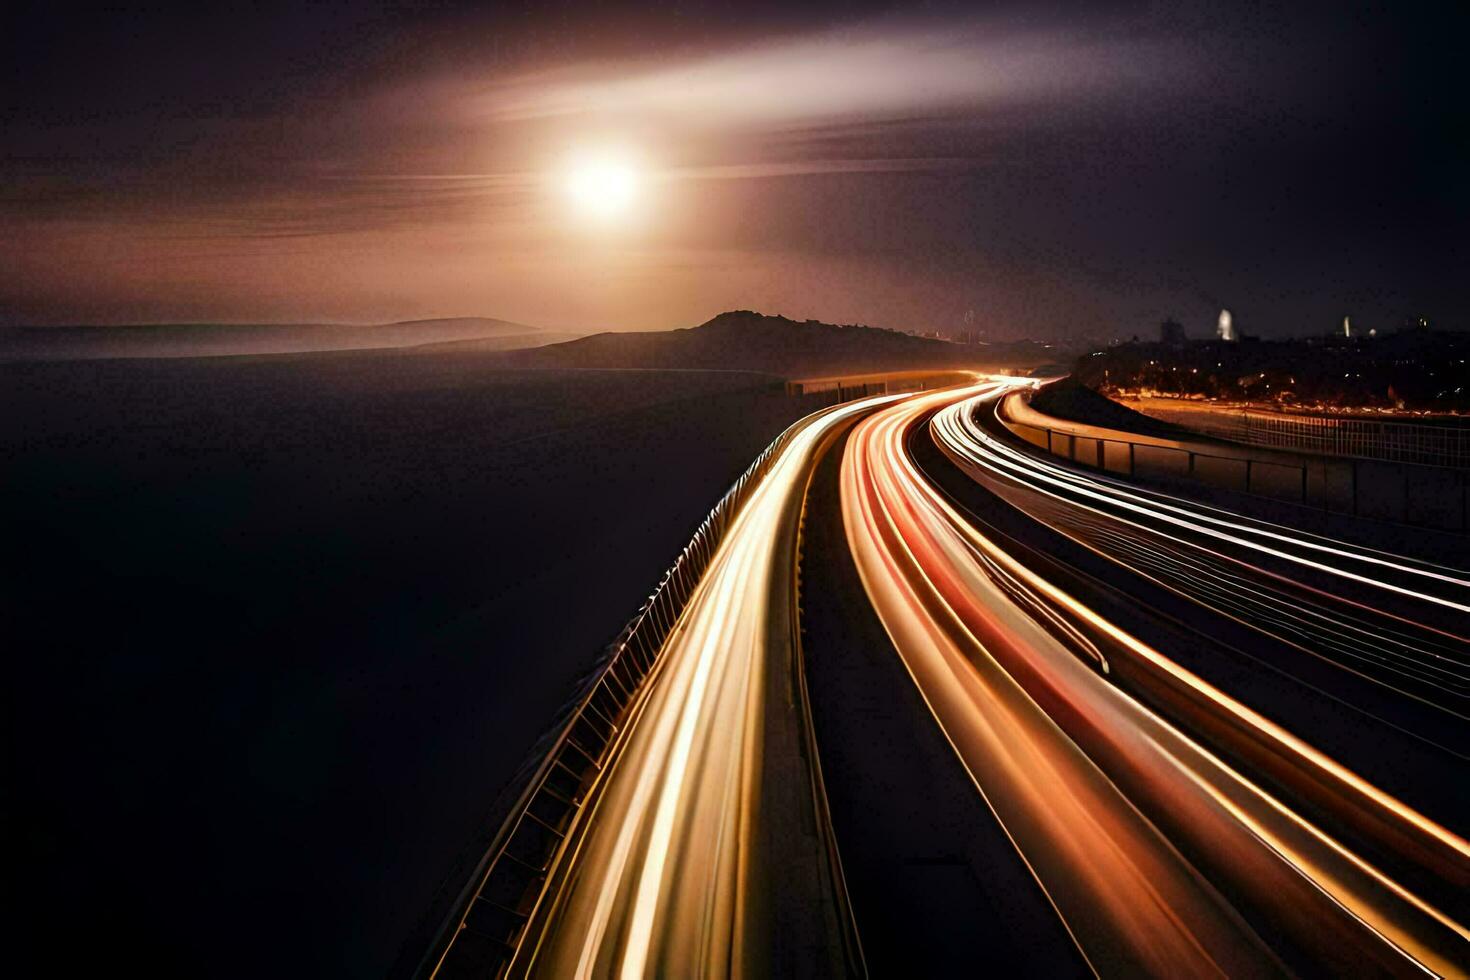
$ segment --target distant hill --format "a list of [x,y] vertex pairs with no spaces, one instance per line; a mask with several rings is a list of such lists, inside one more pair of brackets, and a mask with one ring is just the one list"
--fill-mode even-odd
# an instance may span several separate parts
[[1040,345],[993,347],[963,345],[865,326],[840,326],[811,320],[799,321],[747,311],[724,312],[698,327],[657,332],[596,334],[565,343],[504,353],[502,361],[513,366],[575,368],[635,368],[748,370],[788,377],[809,377],[904,369],[937,369],[1038,361],[1048,356]]
[[1167,438],[1178,438],[1187,434],[1180,428],[1138,412],[1107,397],[1069,376],[1041,387],[1031,398],[1030,405],[1038,411],[1061,419],[1099,427]]
[[411,345],[415,352],[434,353],[453,351],[506,351],[564,343],[584,336],[581,332],[539,330],[532,334],[518,334],[475,337],[466,339],[444,340]]
[[485,349],[500,350],[535,346],[576,336],[565,333],[547,334],[532,326],[490,318],[463,317],[419,320],[370,325],[332,324],[159,324],[110,326],[0,327],[0,360],[56,360],[147,357],[181,357],[280,353],[399,347],[472,340]]

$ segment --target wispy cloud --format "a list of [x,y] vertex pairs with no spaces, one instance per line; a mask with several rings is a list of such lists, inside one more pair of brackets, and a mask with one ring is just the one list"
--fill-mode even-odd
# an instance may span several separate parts
[[536,73],[497,83],[482,99],[481,108],[492,119],[508,121],[573,116],[671,121],[694,125],[780,124],[849,117],[902,117],[1062,97],[1093,99],[1143,84],[1157,84],[1162,74],[1176,74],[1184,59],[1179,49],[1161,43],[1115,36],[1081,39],[1049,33],[978,27],[852,30],[786,40],[670,65],[643,68],[605,65]]

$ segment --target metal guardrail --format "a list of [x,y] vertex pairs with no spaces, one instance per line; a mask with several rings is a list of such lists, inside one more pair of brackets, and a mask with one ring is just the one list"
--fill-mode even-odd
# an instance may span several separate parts
[[1209,475],[1210,481],[1241,491],[1308,502],[1308,468],[1305,463],[1268,462],[1206,452],[1196,448],[1164,446],[1149,442],[1108,438],[1087,438],[1047,428],[1011,423],[1009,427],[1024,439],[1053,454],[1100,470],[1114,472],[1124,476],[1153,475],[1206,479],[1205,462],[1222,469]]
[[789,396],[805,396],[826,395],[832,397],[834,404],[874,395],[931,390],[970,382],[975,372],[960,370],[923,372],[902,372],[895,374],[878,374],[839,376],[810,379],[788,380],[784,385]]
[[525,785],[414,975],[446,980],[503,976],[550,875],[552,859],[597,774],[607,765],[636,694],[657,663],[659,653],[744,503],[803,421],[790,425],[758,456],[715,505],[643,606],[603,653],[562,716],[534,750],[518,777]]
[[1441,426],[1382,420],[1268,414],[1246,410],[1194,411],[1174,413],[1164,408],[1154,408],[1148,414],[1206,434],[1252,445],[1304,452],[1461,469],[1470,468],[1470,428],[1451,425]]
[[[1241,492],[1377,520],[1387,520],[1451,531],[1470,531],[1470,470],[1427,466],[1356,457],[1319,454],[1277,446],[1243,449],[1229,454],[1209,452],[1208,443],[1195,445],[1180,441],[1171,446],[1156,438],[1121,439],[1118,431],[1098,429],[1095,436],[1081,435],[1068,423],[1057,429],[1033,420],[1023,423],[1009,418],[1001,420],[1013,435],[1053,455],[1120,476],[1198,482],[1224,490]],[[1190,426],[1208,436],[1199,425]]]

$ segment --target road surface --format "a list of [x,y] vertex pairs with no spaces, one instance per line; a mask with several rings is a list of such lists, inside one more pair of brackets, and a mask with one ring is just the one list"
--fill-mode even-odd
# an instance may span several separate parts
[[[1465,572],[1296,531],[1062,463],[1009,436],[995,409],[1032,382],[996,376],[942,391],[861,399],[804,419],[739,512],[628,710],[610,758],[569,823],[508,964],[508,976],[834,976],[866,973],[860,926],[890,917],[911,927],[883,932],[877,964],[886,973],[984,961],[977,936],[1005,946],[1001,961],[1058,975],[1271,976],[1296,974],[1470,976],[1470,845],[1465,842],[1470,579]],[[844,435],[833,494],[815,494],[838,520],[852,591],[817,565],[811,579],[842,595],[805,598],[820,614],[819,719],[810,714],[798,598],[802,514],[818,463]],[[911,850],[924,833],[940,838],[960,879],[885,862],[876,849]],[[851,901],[840,854],[856,844],[867,888]],[[829,822],[822,758],[840,760],[838,811]],[[897,883],[886,896],[870,886],[906,874],[930,884]],[[891,716],[898,709],[940,739],[929,740]]]
[[613,762],[592,789],[554,865],[552,878],[511,964],[510,974],[558,977],[609,976],[838,976],[862,972],[861,959],[845,933],[841,874],[811,791],[813,781],[806,757],[795,613],[796,540],[805,493],[813,468],[834,435],[894,396],[880,396],[826,411],[805,420],[741,510],[664,648],[631,716]]
[[[1260,975],[1310,968],[1335,972],[1458,973],[1470,962],[1470,935],[1462,924],[1470,856],[1465,840],[1375,786],[1099,615],[982,533],[925,478],[909,454],[909,438],[932,419],[935,435],[961,464],[1016,480],[1046,467],[974,426],[974,415],[1014,386],[998,381],[962,395],[925,395],[875,414],[856,426],[843,462],[842,503],[850,543],[870,598],[906,667],[992,812],[1002,824],[1091,965],[1100,973]],[[1462,583],[1452,573],[1238,524],[1216,514],[1189,529],[1203,535],[1255,542],[1273,557],[1430,605],[1458,605]],[[1151,519],[1168,526],[1186,519],[1166,506]],[[1091,502],[1094,486],[1074,491]]]

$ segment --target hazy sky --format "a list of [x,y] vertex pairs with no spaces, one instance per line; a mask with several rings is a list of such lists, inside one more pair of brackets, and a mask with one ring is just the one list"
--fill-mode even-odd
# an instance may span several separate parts
[[[480,314],[554,327],[640,329],[691,325],[729,307],[916,329],[954,327],[967,316],[994,337],[1145,333],[1170,313],[1200,336],[1227,305],[1245,331],[1273,335],[1326,330],[1348,312],[1362,329],[1425,312],[1444,326],[1470,327],[1470,130],[1462,52],[1467,14],[1409,6],[979,5],[620,3],[253,4],[204,10],[11,4],[0,17],[4,64],[0,69],[0,323],[369,320]],[[567,167],[588,157],[621,159],[636,176],[635,198],[620,218],[597,221],[566,194]]]

